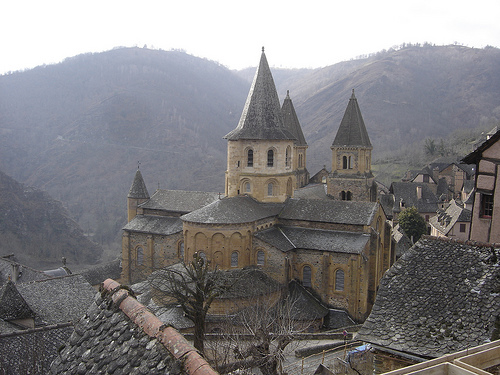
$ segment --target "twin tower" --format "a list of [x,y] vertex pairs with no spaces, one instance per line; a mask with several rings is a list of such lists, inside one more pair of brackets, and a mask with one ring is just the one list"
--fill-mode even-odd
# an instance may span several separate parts
[[[281,107],[272,75],[263,49],[259,65],[252,84],[239,122],[236,128],[225,136],[228,141],[227,169],[225,179],[225,196],[230,197],[246,194],[262,202],[283,202],[289,197],[293,197],[294,190],[307,185],[309,181],[309,174],[306,168],[306,156],[307,144],[291,100],[288,93]],[[376,188],[371,170],[371,154],[372,146],[353,90],[351,97],[332,146],[332,169],[327,178],[327,194],[334,199],[360,201],[376,201]]]

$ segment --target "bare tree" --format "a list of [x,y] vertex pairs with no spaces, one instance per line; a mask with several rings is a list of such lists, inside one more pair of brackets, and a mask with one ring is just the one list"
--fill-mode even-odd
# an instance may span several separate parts
[[161,303],[166,304],[176,303],[181,306],[185,314],[194,324],[194,347],[204,355],[204,343],[206,328],[206,315],[213,301],[217,297],[227,289],[220,272],[217,268],[213,269],[209,269],[209,264],[196,252],[193,260],[190,264],[179,263],[173,266],[167,267],[153,273],[149,279],[153,294]]
[[[283,363],[285,359],[285,350],[294,340],[294,334],[306,330],[309,326],[309,322],[301,322],[294,318],[295,304],[294,298],[285,293],[277,292],[264,293],[253,301],[252,305],[241,310],[231,318],[230,324],[226,324],[226,331],[231,333],[221,335],[225,343],[226,352],[220,353],[217,369],[220,373],[228,373],[237,369],[241,370],[258,367],[263,375],[275,375],[283,373]],[[227,356],[227,350],[231,350],[231,356]],[[231,362],[221,363],[229,359],[233,360]]]

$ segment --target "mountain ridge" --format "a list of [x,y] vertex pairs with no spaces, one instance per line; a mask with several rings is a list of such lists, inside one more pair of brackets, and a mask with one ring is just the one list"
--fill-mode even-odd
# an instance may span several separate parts
[[[120,230],[126,219],[126,196],[138,164],[151,194],[155,188],[214,191],[224,192],[224,174],[226,167],[226,142],[221,138],[237,126],[255,70],[231,71],[220,64],[191,56],[179,51],[162,51],[139,48],[122,48],[101,53],[78,55],[57,64],[0,76],[0,168],[20,181],[48,191],[54,198],[62,201],[79,224],[95,233],[101,243],[119,244]],[[307,166],[311,174],[331,163],[330,147],[353,89],[358,100],[374,150],[372,158],[383,160],[392,152],[421,144],[426,137],[439,138],[457,129],[496,125],[500,117],[500,51],[495,48],[476,49],[458,46],[407,46],[398,50],[384,51],[365,58],[348,61],[317,69],[281,69],[271,68],[281,101],[289,91],[309,146]]]

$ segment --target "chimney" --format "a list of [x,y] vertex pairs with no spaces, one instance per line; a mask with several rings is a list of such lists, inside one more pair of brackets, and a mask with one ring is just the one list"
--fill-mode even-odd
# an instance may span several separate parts
[[418,200],[422,199],[422,186],[417,186],[416,189],[417,194],[417,198]]
[[11,280],[14,284],[15,283],[18,281],[19,271],[19,264],[15,263],[11,263]]

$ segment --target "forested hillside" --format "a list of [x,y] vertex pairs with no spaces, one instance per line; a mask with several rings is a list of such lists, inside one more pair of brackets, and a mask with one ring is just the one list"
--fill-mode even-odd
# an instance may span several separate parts
[[[226,165],[226,142],[221,138],[237,125],[255,69],[234,72],[217,63],[174,51],[162,51],[134,48],[120,48],[108,52],[76,56],[61,63],[0,76],[0,168],[20,181],[46,190],[55,198],[62,201],[79,224],[99,242],[119,244],[120,232],[126,217],[126,196],[139,161],[150,194],[158,187],[174,189],[223,191]],[[330,147],[352,91],[354,88],[374,149],[374,160],[386,160],[398,155],[409,156],[408,149],[423,149],[425,138],[439,139],[458,129],[494,127],[500,119],[500,51],[495,48],[475,49],[458,46],[437,47],[425,45],[380,52],[371,56],[313,70],[290,70],[272,69],[280,98],[289,90],[308,143],[308,168],[312,175],[324,165],[330,166]],[[268,60],[272,67],[272,51],[266,51]],[[255,64],[261,57],[256,53]]]
[[21,263],[38,269],[44,269],[62,266],[61,260],[63,256],[67,259],[69,267],[73,268],[75,264],[94,264],[99,261],[102,253],[102,248],[88,239],[76,223],[65,210],[60,202],[54,200],[45,192],[19,183],[0,171],[0,255],[14,254]]

